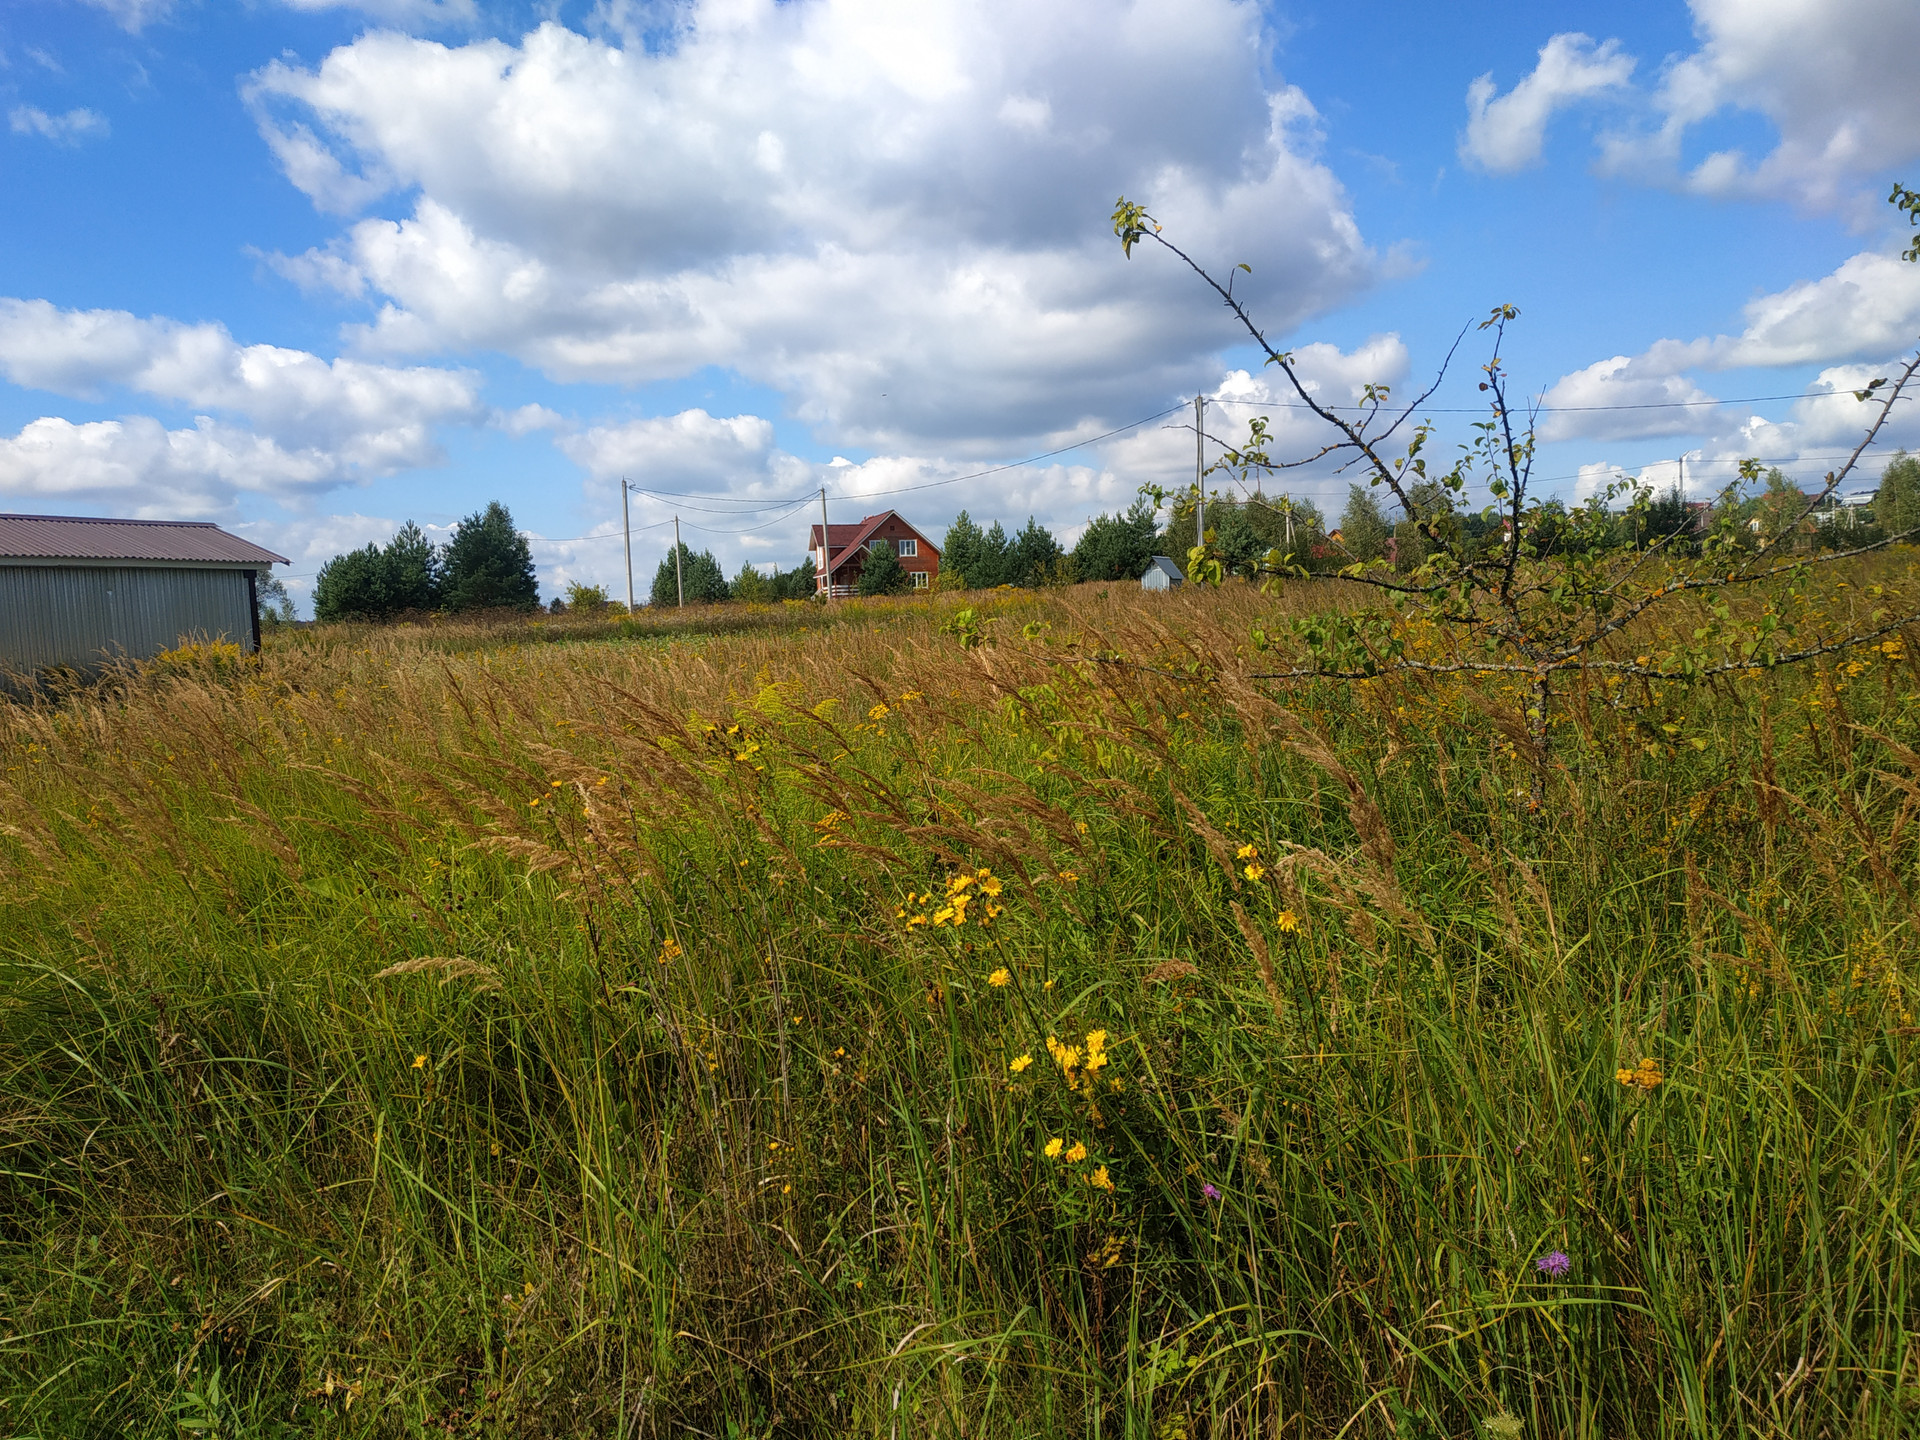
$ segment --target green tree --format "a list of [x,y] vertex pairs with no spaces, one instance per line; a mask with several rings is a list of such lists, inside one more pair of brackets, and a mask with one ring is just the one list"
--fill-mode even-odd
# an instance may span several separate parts
[[964,508],[948,528],[941,544],[941,566],[943,574],[959,578],[959,583],[967,587],[982,586],[982,561],[984,557],[985,536]]
[[[1030,515],[1026,525],[1003,552],[1006,556],[998,583],[1010,583],[1029,588],[1045,584],[1054,572],[1055,564],[1063,552],[1056,538]],[[989,542],[1000,528],[996,525],[995,530],[989,532]]]
[[330,622],[384,618],[391,613],[387,598],[381,552],[377,546],[370,545],[335,556],[321,566],[316,577],[314,593],[315,618],[322,622]]
[[1155,551],[1157,529],[1155,508],[1143,499],[1136,502],[1123,516],[1096,516],[1074,547],[1073,558],[1079,579],[1086,581],[1138,580],[1145,572]]
[[1341,543],[1348,557],[1355,561],[1368,562],[1383,558],[1392,532],[1369,488],[1353,483],[1349,488],[1347,504],[1342,514],[1340,523]]
[[876,539],[868,545],[867,554],[856,589],[860,596],[896,594],[909,589],[911,582],[891,544],[883,539]]
[[260,621],[269,628],[294,622],[295,616],[294,604],[283,581],[272,573],[270,568],[257,574],[255,598]]
[[1886,534],[1893,537],[1906,536],[1920,526],[1920,459],[1902,450],[1897,452],[1884,469],[1873,505],[1875,519]]
[[457,612],[501,607],[529,611],[538,606],[538,586],[527,540],[515,530],[509,511],[496,500],[458,524],[445,550],[442,595],[446,608]]
[[768,577],[762,574],[751,562],[743,560],[741,567],[730,587],[732,598],[743,603],[767,603],[773,596]]
[[572,581],[567,585],[564,606],[565,612],[577,614],[598,614],[607,608],[609,601],[605,588],[599,585],[588,585],[578,581]]
[[417,524],[409,519],[380,553],[384,585],[390,613],[433,610],[438,604],[441,578],[439,553]]
[[813,559],[809,557],[792,570],[782,571],[777,569],[768,577],[770,598],[776,600],[804,600],[812,597],[816,590],[816,568]]
[[[683,542],[679,547],[681,569],[684,579],[685,601],[689,604],[723,603],[730,598],[730,590],[720,565],[710,551],[692,552]],[[660,607],[673,607],[678,603],[679,591],[675,565],[675,552],[670,549],[656,571],[650,592],[651,604]]]

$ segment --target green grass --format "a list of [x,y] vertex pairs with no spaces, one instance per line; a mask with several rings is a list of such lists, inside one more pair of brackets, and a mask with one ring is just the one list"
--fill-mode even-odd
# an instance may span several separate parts
[[[320,631],[278,637],[258,665],[193,665],[0,720],[0,1436],[1411,1436],[1897,1436],[1920,1429],[1913,939],[1920,734],[1911,661],[1877,652],[1859,674],[1762,676],[1712,690],[1597,689],[1569,707],[1541,813],[1501,724],[1508,695],[1396,682],[1260,693],[1234,643],[1264,603],[1245,591],[1157,598],[1086,587],[1067,595],[1000,597],[979,650],[942,636],[946,601],[731,617],[668,643],[610,626],[561,634]],[[932,925],[952,877],[988,869],[1003,887],[992,924]],[[1095,1086],[1071,1085],[1046,1046],[1108,1031]],[[1650,1090],[1615,1078],[1646,1057],[1665,1078]]]

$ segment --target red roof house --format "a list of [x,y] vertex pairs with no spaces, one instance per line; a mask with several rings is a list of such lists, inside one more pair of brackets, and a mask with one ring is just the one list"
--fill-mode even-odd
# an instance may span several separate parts
[[815,569],[816,593],[825,594],[830,570],[833,596],[848,596],[855,592],[870,545],[877,540],[886,540],[893,548],[916,590],[930,587],[939,571],[940,552],[923,533],[892,509],[866,517],[856,524],[831,524],[828,533],[831,557],[823,551],[820,524],[811,525],[809,545]]

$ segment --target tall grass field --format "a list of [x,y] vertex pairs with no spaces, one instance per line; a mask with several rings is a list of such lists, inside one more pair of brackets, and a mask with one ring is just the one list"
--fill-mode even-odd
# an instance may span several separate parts
[[[1567,688],[1543,756],[1501,679],[1269,682],[1246,636],[1308,603],[1237,587],[1154,596],[1123,585],[629,618],[279,632],[259,657],[190,649],[83,693],[0,707],[0,1437],[1104,1437],[1157,1440],[1907,1436],[1920,1433],[1919,637],[1707,685],[1597,680]],[[1826,573],[1814,604],[1840,618],[1916,588],[1902,557]]]

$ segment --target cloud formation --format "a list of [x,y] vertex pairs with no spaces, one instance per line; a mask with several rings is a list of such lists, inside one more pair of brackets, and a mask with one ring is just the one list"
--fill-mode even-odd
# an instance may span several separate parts
[[[1821,0],[1690,0],[1699,48],[1668,60],[1650,91],[1629,85],[1636,61],[1611,40],[1597,46],[1584,33],[1556,33],[1541,50],[1537,69],[1502,97],[1488,75],[1474,80],[1467,91],[1468,126],[1461,143],[1462,158],[1500,174],[1537,164],[1547,123],[1559,109],[1595,94],[1616,93],[1631,113],[1599,138],[1598,169],[1618,179],[1661,185],[1709,197],[1784,200],[1808,211],[1840,211],[1865,224],[1875,217],[1880,177],[1920,156],[1920,90],[1911,83],[1912,57],[1920,52],[1920,7],[1907,0],[1864,0],[1839,7]],[[1688,156],[1688,137],[1709,120],[1741,114],[1760,118],[1775,132],[1773,147],[1757,157],[1736,146]]]
[[223,326],[141,317],[117,310],[63,310],[43,300],[0,299],[0,376],[20,386],[94,399],[122,389],[194,410],[241,417],[247,425],[201,415],[190,428],[170,429],[145,415],[76,425],[56,416],[36,420],[0,445],[0,489],[36,496],[63,495],[143,507],[143,513],[215,514],[240,490],[295,496],[441,461],[436,426],[486,420],[473,373],[426,367],[399,368],[350,359],[327,361],[304,351],[237,343]]
[[1540,163],[1546,129],[1553,115],[1584,98],[1624,88],[1629,82],[1637,61],[1621,52],[1618,41],[1610,40],[1598,45],[1588,35],[1570,32],[1554,35],[1540,51],[1536,67],[1504,96],[1498,94],[1491,72],[1472,80],[1467,93],[1468,123],[1458,150],[1465,161],[1495,173],[1512,173]]
[[388,356],[499,349],[562,379],[642,382],[719,364],[788,394],[799,417],[835,443],[977,456],[1107,428],[1190,386],[1197,365],[1233,335],[1164,254],[1124,261],[1105,224],[1117,193],[1144,200],[1197,255],[1254,266],[1248,296],[1275,334],[1354,295],[1375,273],[1340,184],[1316,157],[1317,117],[1303,93],[1264,81],[1261,11],[1248,0],[1144,0],[1098,9],[936,0],[906,10],[840,1],[697,0],[653,44],[619,43],[623,8],[603,8],[606,34],[586,35],[549,22],[512,45],[491,39],[454,47],[390,33],[366,34],[309,69],[278,61],[255,74],[246,92],[285,173],[324,210],[351,214],[389,196],[411,196],[404,214],[359,218],[332,243],[278,262],[291,278],[368,299],[374,310],[354,343]]
[[88,139],[103,138],[110,133],[110,124],[106,117],[89,108],[77,108],[56,116],[34,106],[18,106],[9,111],[9,125],[14,134],[37,135],[61,145],[74,146]]

